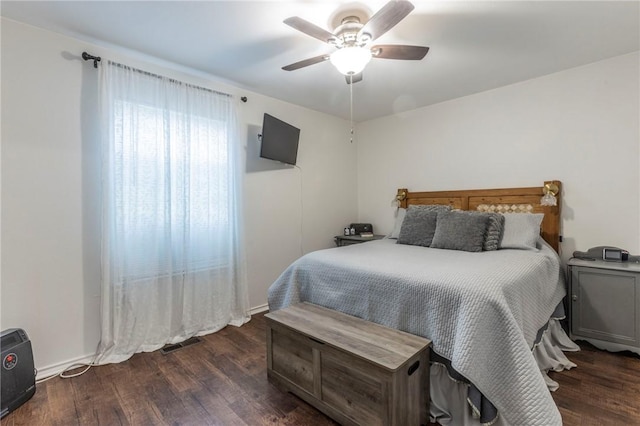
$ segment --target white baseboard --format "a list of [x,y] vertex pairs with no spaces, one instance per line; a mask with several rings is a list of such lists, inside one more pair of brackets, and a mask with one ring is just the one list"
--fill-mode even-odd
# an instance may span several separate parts
[[250,308],[250,314],[252,315],[266,311],[270,310],[269,309],[268,304],[265,303],[265,304]]
[[45,367],[39,368],[36,376],[36,380],[39,380],[54,376],[59,374],[67,368],[75,364],[82,364],[87,365],[91,363],[95,358],[95,354],[91,354],[66,361]]

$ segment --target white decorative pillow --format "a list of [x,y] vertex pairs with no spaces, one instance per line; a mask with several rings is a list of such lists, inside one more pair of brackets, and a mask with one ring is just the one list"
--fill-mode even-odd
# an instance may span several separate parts
[[406,209],[402,208],[398,208],[396,212],[395,222],[393,230],[389,236],[388,238],[396,239],[399,237],[400,231],[404,218],[406,214]]
[[499,248],[504,249],[508,248],[515,249],[532,249],[537,250],[537,244],[540,234],[540,228],[544,215],[541,213],[504,213],[505,219],[503,235]]

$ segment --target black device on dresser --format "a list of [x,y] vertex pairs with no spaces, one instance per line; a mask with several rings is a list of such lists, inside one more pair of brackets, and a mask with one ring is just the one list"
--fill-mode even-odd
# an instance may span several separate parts
[[368,233],[373,234],[373,228],[372,224],[368,223],[351,223],[349,227],[349,228],[353,228],[355,231],[355,235],[368,234]]
[[33,356],[31,343],[25,331],[17,328],[13,328],[1,332],[0,343],[2,366],[0,377],[1,387],[1,407],[0,418],[13,411],[31,398],[35,393],[35,373]]

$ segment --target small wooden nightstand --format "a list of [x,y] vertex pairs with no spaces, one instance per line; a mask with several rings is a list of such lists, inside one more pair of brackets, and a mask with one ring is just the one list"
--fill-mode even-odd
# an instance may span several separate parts
[[613,351],[627,350],[640,354],[640,264],[633,262],[606,262],[602,260],[587,261],[573,258],[568,261],[570,334],[573,339],[585,340],[602,349]]
[[333,238],[337,246],[339,247],[366,242],[370,241],[377,240],[384,238],[384,235],[374,235],[371,237],[362,237],[358,235],[348,236],[344,236],[340,235]]

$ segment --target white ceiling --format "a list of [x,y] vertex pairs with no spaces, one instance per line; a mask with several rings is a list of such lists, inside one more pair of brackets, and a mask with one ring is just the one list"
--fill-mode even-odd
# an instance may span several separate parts
[[[365,70],[363,81],[354,85],[354,119],[363,121],[483,91],[634,51],[640,50],[640,3],[636,1],[432,1],[414,0],[415,10],[399,24],[377,40],[377,44],[407,44],[430,46],[430,51],[423,61],[372,60]],[[3,1],[0,12],[5,17],[93,42],[119,45],[220,77],[252,91],[348,119],[349,115],[349,86],[328,61],[291,72],[283,71],[281,66],[332,51],[331,47],[282,23],[286,17],[298,16],[330,31],[336,16],[353,8],[368,9],[370,15],[386,4],[385,0],[361,2],[327,1],[97,1]]]

